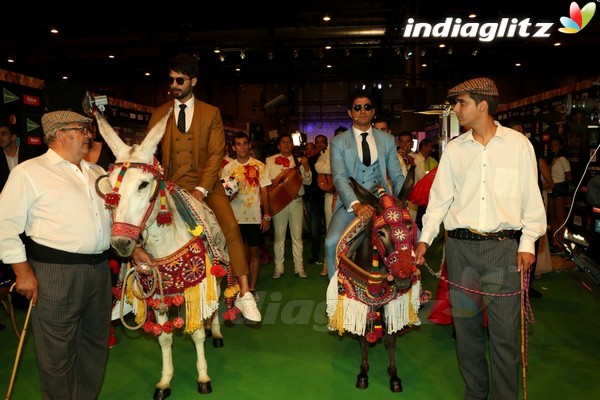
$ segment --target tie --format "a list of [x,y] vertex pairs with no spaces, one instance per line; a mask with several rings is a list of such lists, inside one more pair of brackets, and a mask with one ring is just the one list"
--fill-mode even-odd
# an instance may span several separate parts
[[178,117],[178,121],[177,125],[180,132],[185,133],[186,131],[186,121],[185,108],[188,107],[184,104],[180,104],[179,107],[180,107],[180,111]]
[[366,138],[368,134],[367,132],[363,132],[361,133],[362,137],[362,145],[363,159],[363,163],[366,167],[371,165],[371,158],[369,146],[367,142]]

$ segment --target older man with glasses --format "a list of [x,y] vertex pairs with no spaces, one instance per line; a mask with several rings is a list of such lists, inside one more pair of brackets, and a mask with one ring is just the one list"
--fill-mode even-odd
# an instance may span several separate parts
[[[89,150],[92,138],[87,126],[94,120],[71,111],[53,111],[43,115],[41,120],[45,141],[49,148],[46,153],[14,167],[0,196],[0,259],[11,266],[16,275],[15,290],[31,301],[31,318],[40,373],[42,399],[97,399],[103,380],[108,351],[107,346],[112,299],[110,270],[108,265],[111,225],[111,218],[102,198],[96,194],[95,183],[98,177],[106,174],[105,169],[82,159]],[[139,248],[134,256],[139,261],[148,261],[148,255]],[[29,237],[27,248],[19,235],[23,232]]]

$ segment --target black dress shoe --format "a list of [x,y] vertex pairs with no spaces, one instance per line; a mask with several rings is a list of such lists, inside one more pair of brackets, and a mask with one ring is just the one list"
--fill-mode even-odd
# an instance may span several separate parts
[[535,289],[530,287],[529,290],[529,297],[537,298],[541,298],[543,297],[542,293],[541,293]]

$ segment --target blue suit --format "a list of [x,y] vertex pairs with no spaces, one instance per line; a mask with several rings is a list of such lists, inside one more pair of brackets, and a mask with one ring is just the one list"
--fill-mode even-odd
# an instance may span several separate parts
[[[350,222],[355,218],[354,212],[348,210],[351,204],[358,200],[348,178],[352,177],[368,189],[379,186],[383,186],[387,192],[395,196],[399,194],[405,179],[398,159],[395,142],[393,136],[382,131],[372,128],[372,134],[377,150],[377,158],[368,168],[363,164],[359,156],[356,138],[352,129],[336,136],[330,141],[330,157],[333,181],[338,194],[334,210],[325,240],[325,249],[329,279],[335,272],[336,247],[341,235]],[[393,188],[390,188],[385,175],[389,175]]]

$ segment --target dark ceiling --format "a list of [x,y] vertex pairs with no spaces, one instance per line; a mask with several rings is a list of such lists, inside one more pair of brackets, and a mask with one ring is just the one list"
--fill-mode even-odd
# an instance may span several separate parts
[[[598,70],[592,61],[600,43],[600,15],[579,33],[570,35],[558,32],[560,16],[569,16],[570,0],[555,0],[540,6],[538,2],[430,1],[347,0],[343,1],[276,1],[221,2],[197,8],[192,2],[166,3],[158,9],[146,4],[138,10],[123,12],[113,6],[82,2],[79,8],[90,7],[85,12],[70,16],[38,11],[35,16],[20,17],[19,13],[4,16],[0,28],[0,68],[46,80],[60,80],[65,74],[70,79],[88,86],[90,90],[107,85],[133,86],[145,81],[158,82],[166,74],[164,61],[180,51],[198,54],[202,74],[223,84],[260,83],[298,83],[318,81],[399,81],[415,85],[420,81],[441,84],[472,76],[512,76],[524,86],[521,96],[528,96],[527,83],[535,79],[551,90],[556,83],[555,75],[569,75],[581,80],[598,75]],[[402,37],[409,17],[435,24],[450,18],[461,18],[465,24],[471,11],[478,12],[477,22],[498,22],[503,18],[548,22],[553,23],[549,38],[535,39],[531,37],[501,38],[486,42],[473,38],[428,39]],[[60,31],[59,35],[51,35],[48,30],[55,25]],[[213,51],[217,46],[221,49],[224,62]],[[333,19],[327,23],[321,19],[328,12]],[[447,43],[446,49],[437,47],[443,40]],[[556,41],[562,41],[562,47],[553,46]],[[333,47],[329,51],[323,47],[328,44]],[[514,67],[517,61],[522,63],[521,67]],[[239,56],[243,49],[245,58]]]

